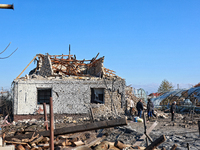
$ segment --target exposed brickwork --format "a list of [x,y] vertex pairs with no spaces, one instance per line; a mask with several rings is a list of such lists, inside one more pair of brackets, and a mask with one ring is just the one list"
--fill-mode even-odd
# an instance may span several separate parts
[[14,115],[14,121],[16,121],[26,119],[31,119],[29,120],[35,119],[39,120],[40,119],[44,119],[44,115]]

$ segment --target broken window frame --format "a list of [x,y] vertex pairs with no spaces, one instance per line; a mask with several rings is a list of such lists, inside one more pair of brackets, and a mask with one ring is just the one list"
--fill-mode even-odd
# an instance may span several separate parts
[[96,104],[104,104],[105,100],[104,102],[104,98],[105,94],[104,95],[105,91],[104,93],[105,89],[106,88],[91,88],[91,103]]
[[[37,88],[37,104],[39,105],[44,103],[49,104],[50,104],[50,97],[52,97],[52,88]],[[44,97],[42,100],[41,95],[42,93],[40,92],[44,92],[44,94],[42,96],[44,95]]]

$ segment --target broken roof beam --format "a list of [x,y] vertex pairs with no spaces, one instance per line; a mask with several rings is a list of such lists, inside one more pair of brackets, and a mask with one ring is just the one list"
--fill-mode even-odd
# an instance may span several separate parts
[[[51,57],[66,57],[64,56],[68,57],[69,55],[49,55]],[[70,56],[74,56],[72,55],[70,55]]]
[[62,69],[62,73],[69,75],[74,75],[79,76],[77,75],[82,75],[81,69],[80,71],[78,64],[77,63],[77,62],[68,63],[58,62],[60,63],[54,64],[52,65],[54,73],[58,72],[56,71],[61,71]]
[[94,57],[91,61],[91,63],[96,60],[97,56],[98,58],[99,53],[98,53],[95,58]]
[[105,58],[104,57],[104,56],[100,58],[91,62],[92,63],[88,64],[89,67],[93,67],[97,62]]
[[91,60],[86,60],[82,61],[84,60],[80,60],[68,59],[61,59],[63,60],[58,59],[54,60],[55,59],[50,58],[52,63],[56,63],[63,62],[68,63],[73,62],[77,62],[81,64],[83,64],[84,61],[88,61],[89,61]]
[[17,80],[21,75],[28,67],[33,61],[34,60],[36,59],[37,55],[31,60],[31,61],[20,74],[19,74],[15,80]]
[[70,59],[61,59],[55,58],[57,59],[51,58],[49,58],[53,61],[62,61],[60,60],[68,62],[73,61],[71,62],[76,62],[76,61],[81,63],[83,61],[92,61],[90,60],[84,60],[86,59],[82,60]]
[[[52,71],[54,71],[54,73],[60,72],[66,75],[71,76],[69,75],[82,76],[87,76],[89,75],[85,75],[80,72],[81,71],[78,72],[74,69],[70,67],[67,67],[65,71],[64,71],[60,69],[56,68]],[[54,69],[54,66],[53,67]]]
[[111,70],[107,68],[104,68],[104,73],[105,71],[106,75],[112,76],[110,75],[115,76],[116,76],[115,71]]

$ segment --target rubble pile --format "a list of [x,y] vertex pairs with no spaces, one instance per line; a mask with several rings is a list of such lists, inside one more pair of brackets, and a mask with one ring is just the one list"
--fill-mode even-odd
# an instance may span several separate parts
[[[60,134],[54,136],[54,143],[55,149],[75,149],[79,148],[90,149],[94,149],[96,150],[103,145],[107,149],[112,149],[117,150],[126,148],[127,149],[143,149],[147,148],[145,137],[142,141],[141,139],[144,135],[143,123],[128,121],[128,124],[125,126],[119,126],[108,128],[90,131],[81,132],[70,134]],[[158,125],[154,127],[154,128],[149,134],[153,141],[156,141],[161,135],[165,135],[165,142],[159,145],[158,149],[164,148],[167,149],[171,149],[175,144],[179,150],[180,150],[187,146],[186,143],[188,142],[191,148],[195,150],[200,148],[200,144],[198,144],[198,120],[199,115],[194,115],[193,121],[189,115],[175,114],[175,122],[171,122],[170,113],[165,113],[161,111],[157,111],[158,118],[153,118],[147,122],[147,129],[150,129],[153,124],[158,120]],[[15,122],[11,124],[3,127],[3,131],[6,138],[3,135],[3,140],[6,145],[14,144],[16,149],[30,149],[32,150],[49,149],[50,145],[50,137],[37,133],[45,132],[45,124],[44,120],[29,119],[21,121]],[[90,117],[75,118],[66,116],[61,119],[55,119],[55,128],[70,127],[74,127],[81,124],[85,124],[91,122]],[[99,121],[95,120],[95,124],[98,124]],[[26,135],[31,135],[28,139]],[[135,145],[139,141],[142,143]]]
[[[139,100],[139,98],[135,96],[133,92],[133,88],[128,86],[127,85],[125,92],[126,96],[125,94],[125,97],[128,102],[130,102],[130,100],[133,100],[135,105],[136,105],[136,104]],[[130,105],[129,103],[127,104]]]

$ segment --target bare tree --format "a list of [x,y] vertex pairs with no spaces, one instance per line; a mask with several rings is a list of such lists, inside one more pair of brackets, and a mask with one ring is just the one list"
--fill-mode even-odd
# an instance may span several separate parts
[[2,117],[4,117],[8,115],[8,121],[12,121],[13,115],[13,110],[12,99],[12,95],[10,91],[3,91],[1,92],[0,93],[0,112]]

